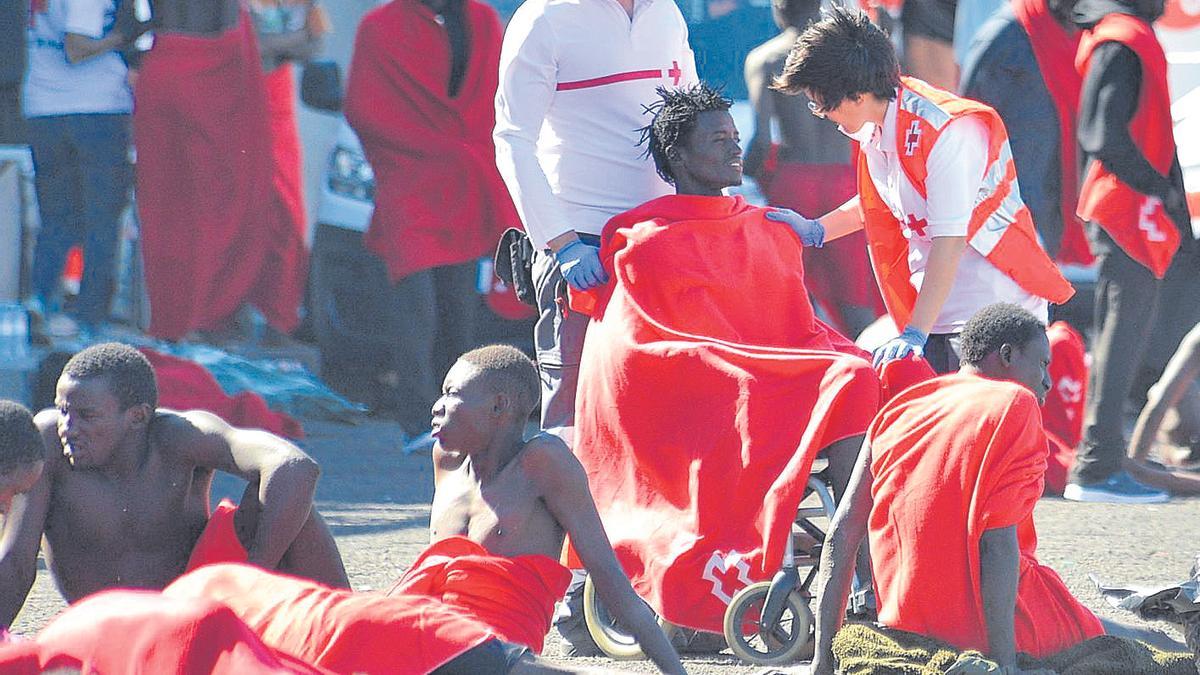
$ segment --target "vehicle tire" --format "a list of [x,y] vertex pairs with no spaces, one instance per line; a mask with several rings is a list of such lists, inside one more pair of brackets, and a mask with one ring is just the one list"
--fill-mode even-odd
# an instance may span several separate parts
[[[584,619],[589,633],[596,644],[606,655],[615,660],[633,660],[646,658],[639,644],[634,636],[617,624],[615,620],[608,612],[600,600],[590,575],[585,580],[583,596]],[[659,617],[657,621],[669,641],[676,630],[675,626]]]
[[788,596],[786,606],[778,626],[767,632],[759,623],[762,608],[771,585],[771,581],[762,581],[743,588],[732,599],[724,616],[724,633],[726,641],[735,655],[748,662],[764,666],[777,666],[792,663],[798,660],[812,643],[814,620],[806,598],[797,591],[792,591]]

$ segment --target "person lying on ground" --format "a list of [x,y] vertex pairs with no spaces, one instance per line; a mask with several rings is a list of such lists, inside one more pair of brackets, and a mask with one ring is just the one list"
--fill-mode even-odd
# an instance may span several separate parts
[[576,669],[552,665],[531,653],[527,646],[506,640],[493,626],[450,602],[417,594],[390,595],[330,588],[317,583],[243,564],[215,564],[185,574],[165,589],[161,595],[174,601],[220,604],[230,609],[268,648],[334,673],[386,673],[390,675],[475,675],[481,673],[501,675],[576,673]]
[[[558,437],[543,432],[525,440],[524,427],[538,401],[540,382],[535,364],[517,349],[496,344],[465,353],[451,368],[432,411],[433,455],[435,489],[430,522],[431,547],[388,593],[433,595],[485,622],[503,639],[539,649],[550,624],[555,601],[563,596],[571,575],[558,562],[566,535],[591,575],[600,598],[616,620],[636,638],[647,656],[666,673],[684,673],[677,655],[656,622],[654,613],[633,591],[612,550],[591,497],[586,476],[578,460]],[[432,570],[438,566],[460,574],[445,574]]]
[[[232,558],[310,578],[332,586],[349,587],[341,557],[329,531],[311,503],[320,471],[315,461],[290,442],[266,432],[232,427],[217,417],[202,411],[179,412],[157,408],[155,373],[143,354],[128,345],[105,343],[80,351],[65,365],[56,390],[56,409],[43,411],[35,418],[44,446],[44,472],[29,491],[15,499],[0,534],[0,627],[12,624],[36,577],[39,545],[44,535],[47,560],[60,592],[69,603],[100,590],[115,587],[160,589],[192,566]],[[226,504],[209,519],[211,482],[216,469],[246,479],[248,486],[238,509]]]
[[1075,599],[1055,572],[1037,562],[1033,510],[1042,492],[1048,447],[1038,407],[1051,384],[1047,370],[1050,354],[1044,325],[1034,315],[1014,304],[998,303],[984,307],[967,322],[961,334],[962,366],[959,373],[938,377],[907,389],[883,407],[873,422],[859,456],[847,495],[833,520],[820,563],[814,673],[834,673],[832,640],[842,623],[853,570],[853,556],[863,538],[868,536],[881,624],[929,636],[963,649],[978,649],[1004,666],[1014,666],[1018,650],[1040,658],[1102,634],[1132,637],[1175,650],[1183,649],[1163,634],[1101,620]]

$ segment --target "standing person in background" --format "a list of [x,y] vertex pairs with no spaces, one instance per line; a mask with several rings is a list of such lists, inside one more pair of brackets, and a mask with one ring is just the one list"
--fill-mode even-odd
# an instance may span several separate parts
[[[686,23],[674,0],[527,0],[516,12],[505,33],[500,62],[500,80],[496,98],[496,162],[535,250],[533,274],[539,311],[534,340],[542,386],[541,423],[545,429],[573,426],[579,365],[588,317],[567,308],[564,285],[583,291],[608,280],[598,255],[599,234],[609,218],[672,191],[638,146],[643,109],[657,100],[657,86],[688,86],[697,82],[694,56],[688,44]],[[577,577],[568,593],[567,614],[557,622],[560,632],[582,653],[596,650],[582,621],[582,579]]]
[[502,232],[520,223],[497,169],[492,135],[502,30],[496,11],[478,0],[395,0],[368,13],[359,25],[345,103],[345,116],[359,137],[376,177],[375,209],[364,244],[383,260],[393,285],[391,306],[383,309],[398,325],[394,349],[386,355],[379,371],[396,373],[396,408],[410,448],[416,435],[429,443],[429,409],[439,395],[442,379],[459,354],[474,347],[479,300],[476,288],[477,259],[494,248]]
[[953,41],[953,48],[956,62],[960,67],[960,74],[965,66],[969,50],[973,43],[978,32],[993,14],[1003,6],[1008,5],[1008,0],[972,0],[957,7],[955,13]]
[[23,144],[27,141],[20,101],[20,93],[26,65],[26,53],[25,34],[28,26],[30,3],[26,0],[0,0],[0,145],[13,144]]
[[151,0],[155,32],[154,46],[143,57],[137,84],[137,105],[134,127],[138,152],[137,175],[138,201],[147,287],[151,308],[150,334],[168,340],[227,333],[245,304],[256,307],[271,327],[288,334],[298,325],[304,276],[293,271],[304,266],[304,237],[288,219],[279,217],[273,200],[274,163],[267,94],[256,35],[250,20],[237,0],[216,0],[200,3],[189,0]]
[[[1095,314],[1097,334],[1092,346],[1093,362],[1085,410],[1084,440],[1063,495],[1069,500],[1118,503],[1155,503],[1167,500],[1167,493],[1141,485],[1121,467],[1125,455],[1124,408],[1155,323],[1160,289],[1178,274],[1194,280],[1196,243],[1193,239],[1172,129],[1165,56],[1150,24],[1163,13],[1164,0],[1078,0],[1073,20],[1085,31],[1076,61],[1083,77],[1077,137],[1088,161],[1081,192],[1079,214],[1087,220],[1099,267]],[[1164,319],[1174,323],[1177,307],[1164,310]]]
[[[782,72],[788,53],[805,26],[820,17],[820,0],[775,0],[772,4],[775,19],[782,32],[753,50],[746,59],[745,77],[755,115],[754,133],[745,158],[745,173],[759,181],[771,205],[793,209],[808,218],[816,218],[839,206],[855,194],[855,180],[849,142],[830,121],[812,116],[800,99],[770,89],[773,80]],[[819,248],[805,248],[806,286],[842,333],[853,338],[875,319],[880,300],[871,276],[864,234],[854,233]],[[773,123],[777,123],[780,132],[775,170],[768,171],[769,157],[774,150],[772,135]]]
[[986,103],[997,111],[1009,132],[1013,157],[1020,180],[1022,198],[1028,206],[1044,247],[1051,256],[1063,262],[1089,264],[1092,258],[1081,223],[1076,218],[1079,179],[1075,135],[1081,79],[1073,64],[1080,36],[1070,18],[1077,0],[1015,0],[995,14],[980,30],[963,65],[962,95]]
[[[127,81],[127,68],[118,51],[146,29],[134,19],[133,2],[118,3],[114,0],[34,0],[28,45],[29,72],[23,92],[23,109],[34,161],[41,225],[33,255],[31,308],[36,329],[65,337],[82,328],[86,339],[107,322],[113,290],[120,215],[128,201],[132,177],[128,158],[133,100]],[[85,263],[73,319],[61,313],[60,279],[69,249],[82,243]]]
[[922,352],[936,372],[945,373],[958,369],[958,335],[966,321],[983,306],[999,300],[1019,305],[1045,322],[1049,302],[1063,303],[1075,292],[1039,245],[1027,207],[1022,202],[1006,131],[997,113],[982,103],[961,98],[912,77],[902,77],[890,39],[861,12],[835,8],[821,21],[807,28],[797,41],[775,86],[788,94],[806,94],[812,114],[830,119],[859,144],[858,195],[818,221],[828,241],[865,228],[875,275],[889,313],[900,334],[875,351],[875,365]]
[[903,41],[903,59],[908,73],[936,87],[952,92],[956,90],[959,79],[953,45],[956,13],[958,0],[904,0],[900,19]]
[[[274,217],[281,219],[297,233],[300,237],[273,240],[269,245],[294,247],[298,242],[302,245],[296,251],[282,251],[272,256],[280,277],[286,279],[285,287],[289,289],[303,289],[307,272],[307,252],[302,244],[307,239],[308,220],[305,208],[302,174],[302,154],[296,118],[294,63],[305,63],[320,51],[323,35],[329,31],[328,17],[315,0],[252,0],[247,4],[258,36],[265,77],[274,161],[272,178],[273,188]],[[268,323],[266,337],[271,341],[281,340],[284,336]]]

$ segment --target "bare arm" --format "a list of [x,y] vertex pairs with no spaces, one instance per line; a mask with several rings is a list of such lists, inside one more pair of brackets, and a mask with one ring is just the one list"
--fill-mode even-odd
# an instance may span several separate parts
[[1019,549],[1016,525],[1003,528],[986,530],[980,538],[980,579],[982,601],[989,643],[989,656],[1003,666],[1016,666],[1015,625],[1015,608],[1018,583],[1019,561]]
[[1129,447],[1129,456],[1134,459],[1145,459],[1149,454],[1160,426],[1168,410],[1176,405],[1200,375],[1200,326],[1196,326],[1187,334],[1165,368],[1163,376],[1148,392],[1148,401],[1138,418]]
[[541,496],[551,513],[569,536],[574,547],[589,573],[602,601],[619,623],[629,629],[647,656],[665,673],[685,673],[677,654],[658,625],[651,609],[633,590],[627,577],[617,561],[592,499],[584,469],[563,442],[554,437],[544,434],[539,445],[526,451],[523,466],[526,473],[538,488]]
[[124,36],[115,31],[111,31],[102,38],[94,38],[72,33],[66,33],[64,44],[68,63],[77,64],[88,59],[101,55],[120,48],[126,41]]
[[835,672],[832,645],[834,637],[843,624],[848,599],[855,569],[857,552],[867,532],[868,520],[873,503],[871,489],[873,478],[870,465],[871,451],[868,442],[864,441],[845,496],[842,500],[831,523],[822,553],[818,572],[816,593],[817,605],[814,658],[811,671],[812,675],[831,675]]
[[756,179],[760,178],[769,155],[772,141],[771,124],[772,114],[772,100],[769,89],[771,79],[761,56],[756,57],[753,51],[746,61],[744,74],[749,94],[749,100],[755,115],[753,136],[750,141],[744,162],[744,170],[746,174]]
[[864,227],[864,216],[861,209],[860,197],[856,194],[841,206],[822,217],[819,220],[825,230],[824,242],[828,242],[858,231]]
[[15,497],[8,512],[0,516],[0,629],[11,625],[19,613],[36,578],[38,554],[50,501],[51,469],[55,455],[62,456],[56,429],[57,411],[45,411],[35,418],[47,452],[47,458],[41,477],[29,492]]
[[235,428],[213,415],[198,410],[182,414],[178,427],[170,427],[169,446],[177,449],[197,466],[222,470],[258,484],[262,512],[257,525],[253,542],[248,551],[250,563],[269,568],[275,568],[309,517],[320,471],[316,462],[291,442],[264,431]]
[[933,242],[921,287],[918,292],[910,320],[909,325],[928,335],[933,327],[954,283],[959,263],[967,244],[966,237],[934,237]]

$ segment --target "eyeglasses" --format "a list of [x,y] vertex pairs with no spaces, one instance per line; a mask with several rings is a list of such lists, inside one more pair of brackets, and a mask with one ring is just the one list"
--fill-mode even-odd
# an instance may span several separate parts
[[825,118],[828,112],[834,108],[829,108],[818,105],[815,101],[809,100],[807,103],[808,108],[813,115],[819,118]]

